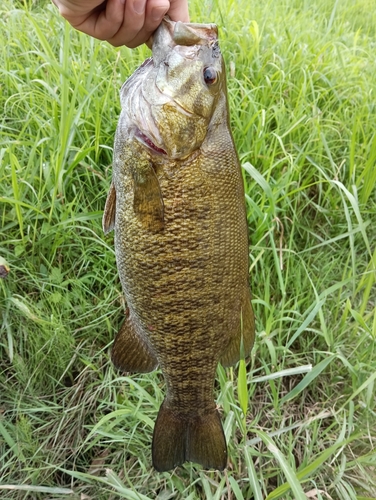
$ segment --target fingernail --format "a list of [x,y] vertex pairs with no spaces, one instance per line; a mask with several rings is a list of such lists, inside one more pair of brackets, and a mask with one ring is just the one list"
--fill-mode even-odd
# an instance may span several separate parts
[[155,7],[157,8],[152,9],[151,16],[153,21],[156,21],[161,20],[167,11],[165,8]]
[[135,12],[139,14],[143,14],[145,12],[146,0],[135,0],[133,7]]

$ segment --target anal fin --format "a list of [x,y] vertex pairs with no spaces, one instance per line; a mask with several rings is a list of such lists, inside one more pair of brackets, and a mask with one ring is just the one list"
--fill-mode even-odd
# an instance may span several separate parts
[[137,327],[133,322],[131,317],[127,317],[122,325],[116,337],[112,350],[111,357],[112,361],[116,367],[124,371],[130,372],[143,373],[151,372],[158,366],[158,362],[155,356],[143,338],[142,333],[137,332]]
[[255,332],[255,323],[254,316],[249,289],[247,288],[242,304],[241,311],[241,325],[220,358],[220,363],[226,367],[231,366],[238,362],[242,356],[247,357],[251,350],[254,342]]

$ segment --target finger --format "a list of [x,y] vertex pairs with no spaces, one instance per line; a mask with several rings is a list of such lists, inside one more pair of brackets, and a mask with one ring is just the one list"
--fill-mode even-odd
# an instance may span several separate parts
[[147,8],[146,13],[144,27],[145,32],[152,34],[158,27],[161,23],[163,18],[169,10],[170,6],[170,0],[149,0],[147,4]]
[[146,8],[148,0],[126,0],[124,11],[124,17],[122,25],[113,37],[107,41],[116,47],[122,45],[133,48],[137,46],[144,42],[133,44],[132,42],[142,30],[145,22]]
[[188,0],[170,0],[170,8],[167,13],[170,16],[171,20],[176,21],[189,22]]
[[[141,26],[137,25],[138,31],[133,28],[131,30],[128,26],[132,23],[127,22],[129,18],[126,10],[125,19],[122,27],[113,39],[107,41],[116,46],[124,44],[131,48],[134,48],[144,43],[149,39],[151,35],[158,27],[169,8],[170,4],[168,0],[147,0],[143,17],[143,22]],[[128,0],[127,1],[127,8],[128,6]],[[132,39],[130,36],[132,33]]]
[[82,21],[79,17],[75,17],[73,20],[66,18],[75,28],[83,32],[101,40],[106,40],[113,37],[119,30],[123,22],[124,16],[124,4],[122,0],[108,0],[108,2],[104,5],[105,9],[101,6]]
[[[102,0],[51,0],[58,8],[61,15],[66,18],[66,16],[84,16],[88,17],[90,13],[97,9],[100,5],[106,3]],[[98,10],[104,10],[104,7],[103,7]]]
[[112,38],[107,40],[110,43],[115,46],[126,45],[129,47],[133,47],[130,43],[138,34],[143,28],[145,20],[147,0],[127,0],[125,5],[123,22],[119,29]]

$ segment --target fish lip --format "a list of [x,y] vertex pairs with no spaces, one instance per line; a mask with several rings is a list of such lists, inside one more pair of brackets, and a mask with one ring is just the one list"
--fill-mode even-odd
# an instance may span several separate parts
[[138,128],[136,128],[135,133],[134,135],[136,139],[150,150],[154,152],[153,153],[166,156],[167,152],[161,148],[160,148],[152,141],[148,135],[143,132]]

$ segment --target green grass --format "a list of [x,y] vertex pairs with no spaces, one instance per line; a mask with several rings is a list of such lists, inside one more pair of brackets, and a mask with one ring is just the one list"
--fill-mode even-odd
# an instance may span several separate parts
[[295,0],[190,2],[191,20],[217,23],[220,27],[222,49],[227,63],[232,126],[243,166],[250,232],[250,271],[257,324],[257,340],[247,367],[218,368],[217,395],[229,448],[230,466],[225,474],[206,472],[189,463],[171,473],[158,474],[152,470],[150,448],[153,425],[164,392],[161,373],[127,377],[115,371],[109,360],[110,345],[119,326],[124,306],[116,271],[112,236],[104,237],[100,222],[111,175],[112,145],[119,112],[118,88],[148,54],[148,49],[116,49],[70,29],[47,2],[4,0],[0,7],[0,212],[1,218],[0,257],[10,264],[9,278],[0,281],[0,498],[25,499],[231,499],[320,499],[359,500],[376,498],[376,352],[375,277],[376,255],[376,77],[376,13],[373,0]]

